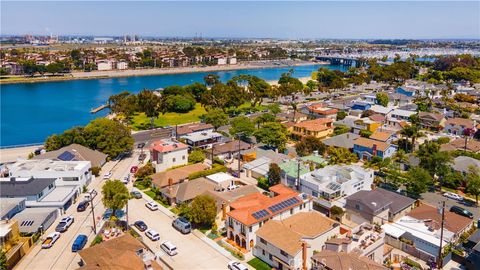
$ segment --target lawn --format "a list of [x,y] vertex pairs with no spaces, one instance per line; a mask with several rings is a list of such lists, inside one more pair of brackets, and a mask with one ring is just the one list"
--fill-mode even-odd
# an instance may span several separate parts
[[[207,112],[199,103],[197,103],[194,110],[187,113],[179,113],[169,112],[164,114],[160,114],[159,117],[154,120],[154,124],[156,127],[169,125],[172,126],[176,125],[183,124],[200,121],[200,117]],[[150,120],[144,113],[140,113],[133,116],[131,123],[131,127],[135,130],[142,130],[150,128]]]
[[257,270],[270,270],[273,268],[268,265],[268,264],[257,258],[255,258],[247,262],[248,264]]

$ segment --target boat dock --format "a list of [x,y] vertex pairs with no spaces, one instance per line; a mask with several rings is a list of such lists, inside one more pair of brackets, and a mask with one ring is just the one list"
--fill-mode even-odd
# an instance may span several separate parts
[[92,108],[90,111],[90,113],[94,114],[100,111],[109,107],[109,105],[108,104],[104,104],[102,105],[101,105],[95,108]]

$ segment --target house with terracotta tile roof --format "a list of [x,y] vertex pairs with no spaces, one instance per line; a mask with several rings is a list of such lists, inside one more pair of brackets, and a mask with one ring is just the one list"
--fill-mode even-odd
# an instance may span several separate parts
[[465,139],[461,138],[458,138],[446,144],[442,144],[440,147],[440,151],[447,151],[464,150],[475,153],[479,153],[480,151],[480,142],[474,139],[470,139],[465,142]]
[[300,138],[304,136],[313,136],[317,138],[321,138],[322,139],[330,136],[333,132],[333,120],[329,118],[320,118],[313,120],[309,120],[298,123],[296,123],[293,127],[292,135],[295,137]]
[[151,154],[151,159],[155,166],[156,172],[161,172],[166,170],[172,167],[186,165],[188,162],[188,146],[183,143],[171,140],[160,140],[154,142],[150,148]]
[[464,128],[465,129],[474,129],[475,126],[473,121],[469,119],[461,118],[450,118],[446,120],[445,125],[444,132],[455,135],[463,135]]
[[327,107],[322,104],[315,104],[307,107],[309,114],[315,118],[328,118],[334,120],[336,119],[336,116],[338,112],[338,109],[332,108]]
[[230,203],[230,210],[227,214],[226,224],[227,232],[227,238],[237,246],[249,251],[255,246],[256,235],[257,230],[263,226],[268,220],[282,220],[300,212],[308,212],[312,210],[312,204],[311,197],[305,194],[300,193],[281,184],[270,187],[270,197],[260,193],[249,194]]
[[[306,258],[312,257],[314,250],[323,250],[325,247],[325,242],[330,238],[338,236],[340,232],[340,224],[316,211],[302,212],[293,215],[283,220],[269,220],[256,232],[256,243],[253,251],[253,255],[259,258],[274,268],[279,269],[301,269],[303,262],[303,255],[302,241],[309,246],[306,250]],[[310,269],[310,261],[306,260],[307,266]]]
[[152,177],[152,185],[159,189],[172,185],[180,183],[186,180],[191,173],[197,172],[205,170],[210,167],[202,163],[195,163],[197,164],[188,165],[170,170],[156,173]]

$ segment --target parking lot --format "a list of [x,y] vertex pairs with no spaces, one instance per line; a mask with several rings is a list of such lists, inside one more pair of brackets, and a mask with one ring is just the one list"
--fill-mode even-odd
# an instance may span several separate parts
[[480,209],[478,205],[473,207],[469,207],[462,204],[459,201],[448,198],[443,196],[442,194],[429,192],[421,194],[423,201],[433,206],[440,206],[443,201],[445,201],[447,210],[449,210],[451,206],[455,205],[463,208],[471,212],[474,216],[474,220],[479,220],[480,218]]

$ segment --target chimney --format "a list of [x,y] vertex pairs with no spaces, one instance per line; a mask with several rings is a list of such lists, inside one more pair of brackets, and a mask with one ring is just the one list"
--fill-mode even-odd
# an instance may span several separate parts
[[222,221],[225,220],[226,220],[226,215],[227,211],[226,206],[226,202],[222,202]]

